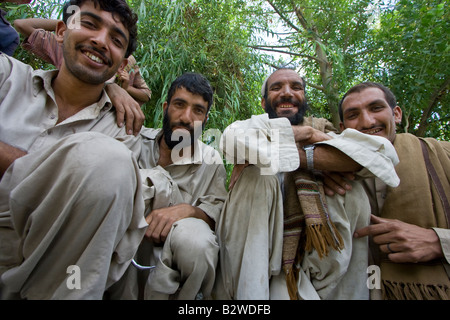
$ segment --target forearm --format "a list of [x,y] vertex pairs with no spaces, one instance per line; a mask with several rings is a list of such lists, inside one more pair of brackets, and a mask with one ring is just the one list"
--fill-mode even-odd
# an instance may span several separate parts
[[34,30],[39,29],[43,29],[47,31],[56,31],[56,26],[59,20],[34,18],[30,18],[28,19],[16,19],[14,22],[14,28],[21,34],[26,37],[30,36]]
[[17,159],[26,155],[27,153],[24,151],[20,149],[11,146],[5,143],[0,141],[0,178],[1,178],[10,165]]
[[[355,161],[351,158],[339,150],[333,147],[326,145],[317,145],[314,151],[313,161],[315,170],[323,171],[342,172],[356,172],[362,169],[362,166]],[[307,169],[307,163],[306,154],[302,147],[299,149],[300,163],[300,168]]]
[[12,3],[21,4],[27,4],[31,2],[31,0],[0,0],[0,3],[8,2]]
[[[328,145],[317,144],[315,147],[313,154],[314,170],[323,170],[337,172],[353,172],[361,170],[362,166],[338,149]],[[325,141],[333,139],[331,137],[323,132],[308,126],[293,126],[294,138],[299,147],[300,164],[300,168],[307,169],[307,162],[306,153],[303,149],[303,146]]]
[[132,86],[127,86],[129,87],[125,89],[131,97],[132,97],[138,102],[141,104],[142,104],[148,101],[149,100],[149,96],[145,93],[144,89],[137,88]]

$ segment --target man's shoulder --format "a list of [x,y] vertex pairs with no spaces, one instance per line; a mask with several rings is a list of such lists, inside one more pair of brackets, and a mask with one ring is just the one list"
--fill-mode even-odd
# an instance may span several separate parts
[[202,158],[202,162],[206,164],[214,164],[222,166],[224,165],[222,157],[218,150],[217,150],[213,147],[207,144],[200,140],[198,140],[201,150]]
[[35,75],[40,75],[41,77],[46,73],[55,71],[35,70],[31,66],[3,53],[0,53],[0,73],[4,76],[12,75],[17,76],[27,76],[32,77]]
[[141,130],[140,134],[144,137],[151,140],[156,140],[158,136],[158,134],[163,130],[159,128],[157,129],[153,128],[149,128],[143,127]]
[[324,118],[318,118],[314,116],[309,116],[304,118],[304,120],[303,125],[312,127],[325,133],[332,132],[338,133],[338,131],[333,125],[330,121]]

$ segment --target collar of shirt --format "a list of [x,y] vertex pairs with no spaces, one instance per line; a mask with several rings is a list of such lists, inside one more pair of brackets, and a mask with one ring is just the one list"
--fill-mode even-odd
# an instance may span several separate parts
[[[190,157],[178,157],[179,153],[182,149],[178,148],[177,150],[176,148],[172,150],[172,157],[173,165],[202,164],[203,160],[201,143],[199,140],[195,140],[194,145],[194,155]],[[156,163],[158,159],[156,159],[160,155],[159,148],[159,142],[163,135],[163,129],[153,130],[149,129],[147,130],[142,130],[141,133],[144,137],[155,141],[153,148],[153,155],[155,156]]]
[[[100,100],[95,103],[91,105],[86,107],[74,115],[65,120],[58,125],[60,125],[82,120],[89,120],[94,119],[98,117],[103,113],[108,112],[112,107],[112,103],[109,97],[103,88],[102,94]],[[58,70],[45,71],[43,70],[37,70],[33,78],[33,86],[34,84],[33,92],[36,97],[43,88],[51,98],[55,101],[56,106],[56,101],[54,91],[52,86],[52,82],[58,73]]]

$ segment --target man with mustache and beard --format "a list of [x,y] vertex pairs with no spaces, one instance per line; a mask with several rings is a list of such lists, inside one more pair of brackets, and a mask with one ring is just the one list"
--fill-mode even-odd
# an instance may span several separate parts
[[305,93],[305,82],[293,69],[279,69],[269,76],[262,88],[262,106],[268,113],[233,123],[224,132],[221,145],[227,161],[236,164],[230,184],[230,191],[216,229],[220,247],[220,256],[214,296],[220,299],[369,299],[369,291],[366,283],[368,262],[368,242],[353,239],[354,229],[369,225],[369,202],[360,182],[355,179],[350,180],[343,195],[331,197],[325,195],[320,172],[324,170],[352,173],[359,177],[377,176],[391,186],[399,185],[393,166],[398,160],[394,150],[385,139],[365,135],[350,129],[339,135],[327,133],[331,127],[328,121],[312,117],[304,118],[307,107]]
[[[146,220],[149,225],[144,239],[135,258],[137,267],[148,266],[155,266],[154,270],[149,271],[130,268],[128,278],[124,287],[127,299],[140,297],[146,299],[179,299],[190,300],[195,299],[199,293],[205,298],[210,298],[213,285],[215,280],[219,249],[214,230],[227,194],[225,186],[226,182],[226,174],[222,158],[217,151],[199,140],[213,101],[213,91],[209,83],[202,75],[194,73],[186,73],[175,80],[170,87],[167,100],[163,105],[164,117],[162,129],[143,128],[141,132],[142,148],[139,163],[144,184],[144,198],[146,205]],[[139,288],[144,288],[139,295]]]
[[137,17],[124,0],[71,0],[79,9],[69,20],[78,19],[80,28],[70,28],[62,21],[58,23],[56,34],[64,49],[64,60],[60,69],[49,71],[36,70],[4,54],[0,54],[0,288],[2,298],[33,299],[102,299],[106,289],[122,277],[145,233],[146,226],[140,176],[136,156],[141,152],[138,138],[126,134],[125,129],[116,125],[116,115],[104,87],[104,82],[116,73],[136,47]]

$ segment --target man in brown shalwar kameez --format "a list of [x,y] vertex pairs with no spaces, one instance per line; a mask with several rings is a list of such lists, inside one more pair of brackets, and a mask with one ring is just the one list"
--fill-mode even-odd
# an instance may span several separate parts
[[450,232],[449,228],[450,216],[450,143],[429,138],[418,138],[408,133],[396,134],[396,125],[400,123],[402,118],[402,109],[397,105],[395,97],[389,89],[377,83],[362,83],[350,89],[340,103],[341,121],[341,128],[352,128],[368,134],[381,136],[389,139],[397,151],[400,162],[395,168],[401,183],[397,188],[388,187],[377,179],[366,179],[365,185],[372,206],[372,225],[356,231],[356,238],[372,236],[374,245],[372,251],[374,262],[381,267],[381,290],[375,290],[372,299],[382,298],[387,299],[441,299],[448,300],[450,296]]

